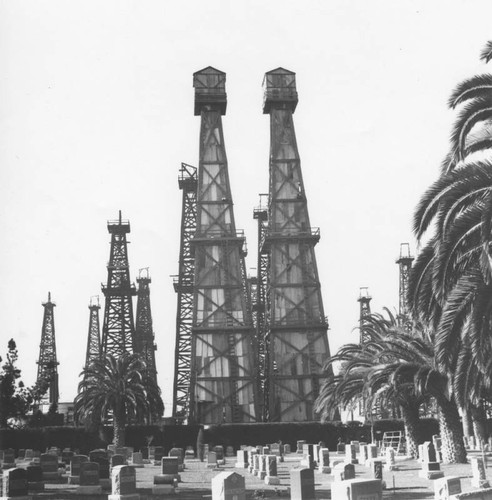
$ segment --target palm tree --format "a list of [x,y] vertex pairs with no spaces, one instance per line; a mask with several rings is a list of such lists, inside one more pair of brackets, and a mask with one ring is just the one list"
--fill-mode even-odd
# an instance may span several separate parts
[[154,414],[162,415],[164,408],[159,389],[152,377],[147,374],[147,367],[139,354],[125,354],[117,358],[111,355],[107,355],[94,361],[80,373],[84,378],[79,384],[79,392],[75,399],[75,415],[78,421],[102,422],[110,411],[113,416],[114,438],[114,444],[119,447],[125,444],[125,427],[130,422],[144,418],[150,412]]

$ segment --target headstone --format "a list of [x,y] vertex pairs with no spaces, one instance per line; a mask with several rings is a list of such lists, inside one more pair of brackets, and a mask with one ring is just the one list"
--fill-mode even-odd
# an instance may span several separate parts
[[315,500],[314,473],[312,469],[304,468],[300,468],[298,469],[291,469],[290,474],[291,498],[298,500]]
[[380,480],[362,478],[364,479],[354,479],[343,481],[334,482],[332,485],[331,494],[331,499],[342,500],[382,500],[382,485]]
[[154,461],[155,459],[155,446],[150,446],[146,449],[148,449],[148,458],[150,461]]
[[225,456],[228,457],[234,457],[234,448],[231,446],[227,446],[226,449]]
[[28,490],[31,491],[42,491],[45,489],[45,485],[43,481],[42,468],[38,465],[29,465],[26,469],[27,474]]
[[2,465],[2,469],[6,469],[15,468],[15,451],[10,448],[3,451]]
[[69,450],[70,451],[62,451],[62,453],[61,458],[63,463],[67,466],[69,466],[71,461],[71,459],[74,455],[74,452]]
[[179,469],[179,462],[178,457],[174,456],[170,457],[162,457],[161,462],[161,473],[153,478],[153,494],[174,494],[175,488],[180,480]]
[[140,500],[140,495],[136,493],[136,473],[134,467],[123,465],[113,467],[112,472],[112,494],[108,496],[108,500]]
[[436,455],[435,451],[434,446],[431,442],[427,441],[422,446],[421,453],[422,451],[422,469],[419,473],[419,477],[430,479],[435,479],[443,477],[444,473],[440,469],[439,462],[436,461]]
[[178,460],[178,464],[179,472],[182,472],[184,469],[184,450],[181,448],[173,448],[169,451],[168,456],[171,457],[176,457]]
[[306,443],[307,445],[307,441],[303,440],[298,440],[297,442],[297,446],[296,453],[299,454],[303,454],[303,447]]
[[214,450],[216,454],[217,462],[218,465],[225,465],[224,450],[223,446],[219,445],[220,446],[215,446]]
[[20,460],[24,460],[25,456],[25,449],[19,449],[18,452],[18,457]]
[[25,455],[24,457],[26,461],[28,460],[32,460],[33,456],[33,450],[31,449],[26,449],[25,451]]
[[339,455],[341,455],[345,454],[346,446],[345,444],[339,443],[337,445],[337,452],[335,452]]
[[185,459],[191,459],[195,458],[195,453],[193,447],[189,446],[188,446],[185,451]]
[[309,468],[314,469],[315,465],[314,464],[313,458],[311,454],[308,453],[304,455],[300,462],[300,466]]
[[245,483],[244,477],[235,472],[221,472],[212,479],[212,500],[246,500]]
[[359,450],[360,448],[359,460],[361,464],[365,464],[369,457],[368,452],[368,445],[366,444],[360,444]]
[[455,495],[461,493],[461,478],[454,476],[449,476],[437,479],[434,483],[435,500],[449,500],[451,495]]
[[286,444],[282,446],[284,446],[284,454],[290,454],[291,452],[291,448],[290,444]]
[[144,466],[142,454],[141,452],[134,452],[133,451],[131,461],[132,459],[132,466],[138,468],[143,468]]
[[235,466],[237,468],[247,468],[248,466],[248,452],[245,450],[238,450],[237,453],[237,458]]
[[154,459],[154,465],[159,465],[161,464],[161,460],[164,455],[164,448],[161,446],[158,446],[154,447],[154,456],[153,461]]
[[354,444],[349,444],[351,445],[345,445],[345,461],[346,463],[357,464],[359,463],[356,457],[356,448]]
[[270,485],[276,485],[280,484],[280,480],[277,476],[277,456],[273,455],[266,455],[266,469],[265,484]]
[[426,462],[436,462],[436,454],[434,446],[432,442],[428,441],[427,441],[423,443],[423,461]]
[[77,485],[79,484],[80,470],[81,463],[88,462],[89,458],[84,455],[74,455],[71,460],[70,465],[70,474],[68,478],[68,484]]
[[378,460],[374,460],[372,463],[372,470],[373,478],[383,480],[383,465],[382,461]]
[[329,455],[329,449],[327,448],[322,448],[319,450],[318,463],[318,472],[328,474],[331,472],[330,462]]
[[261,460],[261,455],[257,453],[256,453],[252,456],[253,460],[253,465],[252,474],[258,477],[260,468]]
[[358,441],[351,441],[350,444],[355,446],[356,452],[357,453],[361,452],[360,451],[360,442]]
[[107,447],[108,453],[110,457],[116,453],[116,445],[112,444],[109,444]]
[[3,471],[3,498],[8,499],[18,497],[23,498],[27,498],[28,493],[27,470],[20,468],[11,468]]
[[385,449],[385,459],[386,457],[385,469],[388,471],[396,470],[395,450],[391,447],[389,447]]
[[260,480],[264,480],[267,474],[267,459],[268,455],[263,454],[259,456],[259,470],[257,475]]
[[434,435],[432,436],[432,440],[436,453],[436,457],[437,461],[442,462],[442,455],[441,451],[442,445],[442,441],[439,435]]
[[248,450],[248,471],[251,473],[253,473],[254,467],[254,455],[257,455],[256,450]]
[[472,476],[471,485],[476,488],[489,488],[489,482],[487,481],[483,459],[480,457],[472,457],[471,460]]
[[81,464],[80,469],[80,485],[77,490],[77,494],[89,495],[102,494],[102,488],[100,484],[99,469],[98,463],[89,461]]
[[149,460],[149,449],[148,447],[144,447],[140,449],[140,450],[142,454],[143,460]]
[[110,457],[110,472],[115,467],[119,466],[126,465],[126,461],[124,456],[119,454],[115,454]]
[[370,467],[373,461],[378,459],[378,451],[379,451],[377,446],[372,444],[366,446],[368,456],[366,460],[366,465]]
[[43,476],[43,481],[57,480],[60,476],[58,469],[58,456],[54,454],[48,454],[42,454],[40,457],[40,465],[42,470]]
[[207,468],[215,468],[218,466],[217,461],[217,456],[215,452],[211,451],[209,451],[207,455]]
[[179,468],[179,462],[178,457],[163,457],[161,460],[161,475],[173,475],[175,479],[179,482],[180,481]]

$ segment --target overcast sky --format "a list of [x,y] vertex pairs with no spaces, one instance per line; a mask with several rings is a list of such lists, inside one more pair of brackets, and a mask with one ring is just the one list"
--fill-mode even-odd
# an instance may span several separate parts
[[35,381],[43,312],[42,304],[50,290],[54,301],[61,402],[73,399],[85,360],[90,296],[101,294],[100,283],[106,281],[110,246],[106,220],[116,218],[120,208],[131,223],[129,252],[132,280],[136,280],[139,268],[151,268],[151,302],[156,340],[158,376],[169,416],[172,406],[176,300],[170,275],[176,274],[179,249],[181,196],[176,179],[181,161],[197,166],[199,119],[193,115],[192,73],[210,65],[227,73],[228,108],[223,123],[237,226],[246,230],[249,252],[247,268],[256,268],[256,227],[251,215],[259,194],[268,191],[269,117],[261,114],[263,73],[280,66],[296,72],[299,101],[294,117],[311,222],[321,228],[321,240],[316,249],[325,309],[330,321],[329,340],[331,351],[358,336],[351,332],[358,319],[358,295],[360,286],[369,286],[373,311],[398,307],[398,269],[395,263],[401,242],[409,242],[416,252],[411,232],[411,215],[420,195],[436,176],[447,147],[453,115],[445,106],[451,90],[462,79],[488,70],[479,60],[480,49],[491,37],[492,2],[488,1],[269,1],[75,1],[0,1],[0,302],[1,310],[0,353],[3,357],[9,338],[17,340],[24,382],[29,385]]

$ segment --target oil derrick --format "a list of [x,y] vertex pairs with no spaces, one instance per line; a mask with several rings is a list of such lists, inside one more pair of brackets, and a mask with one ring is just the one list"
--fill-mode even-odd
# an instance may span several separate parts
[[111,242],[110,259],[107,266],[108,272],[107,284],[101,286],[105,297],[105,306],[102,343],[102,354],[109,354],[118,357],[125,353],[134,353],[135,334],[132,301],[132,297],[136,294],[135,285],[130,282],[130,278],[126,236],[130,231],[130,222],[122,219],[120,210],[118,220],[110,220],[107,224],[108,231],[111,235]]
[[86,353],[86,359],[85,366],[86,368],[95,360],[100,358],[101,354],[100,329],[99,314],[100,307],[99,302],[99,296],[95,297],[92,297],[88,307],[90,312],[89,319],[88,337]]
[[407,329],[411,328],[407,298],[409,278],[410,272],[414,258],[411,256],[409,243],[400,243],[400,255],[396,262],[399,266],[399,303],[398,316],[397,318],[399,326],[404,327]]
[[245,240],[243,233],[236,230],[221,117],[226,111],[225,73],[210,67],[193,74],[195,93],[195,115],[201,116],[199,169],[197,195],[197,227],[195,235],[191,242],[195,265],[193,293],[192,364],[190,387],[190,421],[206,423],[233,422],[251,422],[257,419],[256,375],[253,352],[254,334],[244,266]]
[[298,101],[294,72],[279,68],[265,74],[263,114],[270,114],[271,145],[270,150],[270,182],[268,224],[261,251],[269,254],[269,265],[267,291],[268,343],[268,420],[273,421],[307,421],[315,419],[313,405],[319,393],[319,388],[324,378],[323,365],[330,356],[327,335],[328,324],[324,313],[314,248],[320,237],[319,229],[310,226],[307,204],[293,122],[293,114]]
[[360,339],[359,341],[361,345],[366,343],[367,339],[366,324],[366,319],[371,313],[370,302],[372,298],[369,294],[367,287],[360,287],[360,291],[359,298],[357,299],[360,305],[359,328],[360,335]]
[[[58,378],[56,348],[54,314],[54,307],[57,305],[51,301],[51,293],[48,293],[48,301],[41,304],[44,309],[40,346],[36,384],[43,394],[38,403],[45,404],[57,404],[59,399]],[[47,385],[47,391],[43,390]]]
[[157,383],[157,375],[155,359],[155,351],[157,348],[154,339],[153,325],[150,302],[150,290],[149,286],[151,279],[149,275],[148,268],[144,268],[139,271],[137,298],[136,320],[135,333],[135,353],[141,354],[146,363],[148,375]]
[[190,387],[192,348],[193,305],[194,259],[191,248],[191,241],[195,234],[197,221],[197,169],[182,162],[178,180],[179,188],[183,191],[182,202],[181,229],[179,263],[179,274],[174,279],[174,288],[177,295],[177,308],[175,354],[175,366],[173,397],[173,408],[172,415],[178,422],[184,422],[189,418],[190,400]]

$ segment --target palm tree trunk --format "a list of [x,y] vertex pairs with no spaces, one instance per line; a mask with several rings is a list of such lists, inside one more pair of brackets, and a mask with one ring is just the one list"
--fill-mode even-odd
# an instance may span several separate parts
[[419,410],[418,406],[400,406],[402,417],[404,423],[407,451],[407,455],[413,458],[418,458],[418,445],[420,442],[420,431]]
[[126,416],[125,409],[115,408],[113,416],[113,425],[114,433],[113,442],[116,447],[125,447],[125,438]]
[[473,429],[475,437],[477,443],[481,448],[481,443],[486,443],[488,438],[486,429],[487,425],[486,422],[487,418],[483,407],[471,406],[470,410],[472,419]]
[[463,432],[465,437],[468,438],[472,435],[473,435],[473,423],[471,417],[471,413],[469,409],[463,409],[462,412],[462,418]]
[[438,414],[440,431],[442,442],[442,457],[444,463],[467,463],[467,457],[466,450],[464,446],[463,435],[463,429],[457,407],[454,401],[450,401],[441,395],[441,397],[436,398],[438,409]]

